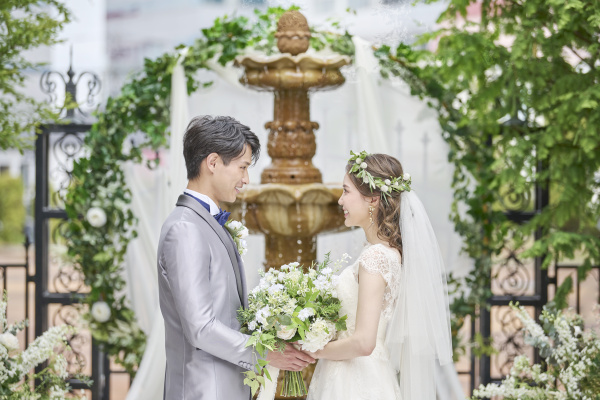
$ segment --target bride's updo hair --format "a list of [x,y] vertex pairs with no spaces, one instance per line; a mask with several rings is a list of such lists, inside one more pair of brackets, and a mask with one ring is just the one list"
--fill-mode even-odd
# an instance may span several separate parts
[[[402,256],[402,239],[400,231],[400,210],[401,192],[392,191],[388,192],[387,200],[382,197],[379,188],[371,189],[368,183],[364,183],[361,178],[356,177],[352,172],[347,174],[361,195],[368,198],[373,197],[380,197],[376,212],[373,213],[374,222],[378,228],[377,236],[382,240],[388,242],[390,246],[398,250]],[[399,177],[403,175],[403,169],[401,163],[394,157],[384,154],[371,154],[363,160],[367,165],[366,170],[374,177],[378,177],[384,179],[390,179],[394,177]],[[354,163],[352,161],[346,167],[346,172],[348,172]]]

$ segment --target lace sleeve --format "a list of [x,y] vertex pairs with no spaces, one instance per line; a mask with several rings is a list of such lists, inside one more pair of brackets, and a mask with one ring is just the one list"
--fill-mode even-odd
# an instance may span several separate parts
[[387,285],[384,296],[384,308],[383,313],[385,318],[391,317],[391,308],[398,294],[400,283],[400,265],[397,259],[397,255],[391,250],[384,249],[379,245],[373,245],[365,250],[358,258],[359,267],[362,267],[365,272],[372,274],[380,274],[383,278]]
[[380,274],[389,286],[392,280],[392,268],[389,255],[379,246],[374,246],[367,248],[359,257],[359,266],[362,266],[365,271],[371,274]]

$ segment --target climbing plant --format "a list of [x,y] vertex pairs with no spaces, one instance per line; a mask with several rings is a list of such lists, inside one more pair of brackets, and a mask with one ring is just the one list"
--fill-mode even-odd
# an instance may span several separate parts
[[[128,244],[136,235],[136,217],[130,207],[131,193],[126,184],[122,166],[125,161],[143,162],[142,148],[158,149],[165,146],[169,131],[169,111],[172,71],[180,57],[184,57],[182,64],[185,72],[189,94],[212,83],[195,80],[196,71],[208,68],[207,61],[215,59],[224,66],[249,47],[269,54],[276,51],[276,25],[279,17],[286,9],[275,7],[255,12],[255,21],[243,16],[217,18],[212,26],[203,30],[200,38],[190,45],[182,45],[154,60],[146,59],[143,70],[124,85],[117,96],[109,98],[103,111],[96,113],[97,120],[85,138],[85,146],[91,150],[89,156],[79,159],[73,166],[73,183],[66,197],[66,210],[69,218],[66,224],[64,234],[67,241],[70,255],[82,273],[90,291],[84,302],[88,309],[84,314],[93,336],[115,360],[133,376],[144,352],[146,338],[125,298],[122,267]],[[353,55],[351,36],[344,32],[320,31],[311,27],[313,35],[309,44],[316,50],[332,49],[343,54]],[[144,141],[133,148],[128,144],[131,134],[144,132]],[[155,167],[155,162],[146,160],[150,167]]]
[[[582,257],[581,277],[600,259],[600,242],[595,224],[600,216],[598,201],[600,160],[599,111],[599,5],[574,0],[481,2],[481,21],[466,20],[468,1],[452,0],[440,18],[442,29],[421,36],[414,45],[401,44],[394,49],[384,45],[373,49],[380,62],[382,77],[399,77],[409,84],[414,95],[425,98],[438,113],[443,136],[450,146],[449,160],[456,166],[453,179],[454,199],[452,218],[465,243],[465,250],[476,266],[466,278],[453,281],[452,324],[455,350],[464,346],[457,334],[468,315],[475,316],[491,293],[489,288],[494,259],[507,247],[526,246],[520,257],[543,257],[545,266],[560,258]],[[72,186],[67,197],[66,207],[69,218],[65,231],[70,253],[82,272],[91,291],[85,302],[92,311],[85,314],[94,338],[133,375],[143,354],[146,339],[123,295],[122,263],[129,241],[135,237],[136,217],[130,208],[131,194],[126,186],[121,166],[124,161],[143,162],[141,147],[157,149],[165,145],[169,130],[169,108],[172,70],[181,56],[189,94],[211,84],[195,79],[197,70],[208,69],[207,62],[215,58],[223,66],[250,48],[269,54],[276,52],[276,22],[285,9],[278,7],[256,12],[254,20],[242,16],[218,18],[193,44],[180,46],[154,60],[145,60],[143,70],[126,83],[116,97],[110,98],[85,140],[91,154],[75,163]],[[537,181],[552,192],[550,205],[524,226],[508,222],[502,210],[508,193],[516,197],[528,195]],[[326,49],[352,57],[355,52],[349,32],[311,28],[311,47],[317,51]],[[132,148],[126,144],[131,134],[145,132],[144,142]],[[562,307],[571,282],[567,279],[555,301]],[[423,50],[424,44],[440,41],[436,51]],[[526,241],[537,230],[543,233],[537,241]],[[489,347],[479,339],[479,351],[489,351]],[[539,161],[546,164],[545,170],[537,169]]]
[[[581,262],[577,279],[583,279],[592,266],[600,264],[600,239],[596,225],[600,219],[600,73],[600,3],[576,0],[480,1],[451,0],[439,19],[440,29],[421,36],[413,47],[402,43],[395,49],[385,46],[376,49],[383,77],[398,76],[409,84],[413,94],[425,99],[437,110],[443,136],[450,148],[449,159],[455,167],[453,179],[454,201],[451,215],[457,231],[463,238],[465,252],[475,261],[475,267],[464,280],[455,281],[456,298],[452,305],[454,333],[462,326],[467,315],[475,316],[491,294],[490,285],[494,263],[507,248],[523,249],[520,259],[542,257],[544,269],[556,261],[577,257]],[[550,192],[550,203],[526,224],[518,225],[508,220],[504,213],[507,207],[532,208],[531,196],[536,183]],[[569,277],[557,291],[554,301],[559,308],[566,307],[566,295],[571,291],[572,281]],[[473,7],[481,7],[481,18],[468,17]],[[423,50],[424,45],[437,42],[435,51]],[[532,239],[534,232],[540,232],[540,238]]]

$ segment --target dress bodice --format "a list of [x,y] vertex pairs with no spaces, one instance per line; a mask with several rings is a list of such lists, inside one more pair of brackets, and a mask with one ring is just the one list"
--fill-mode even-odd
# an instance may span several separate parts
[[361,266],[366,273],[380,274],[386,282],[386,286],[377,334],[377,343],[371,357],[387,359],[388,357],[384,344],[387,325],[391,317],[396,301],[400,284],[401,259],[397,251],[382,244],[368,245],[363,251],[355,263],[347,267],[340,275],[338,282],[337,291],[341,304],[340,315],[347,315],[347,330],[339,332],[338,339],[349,337],[354,333],[356,324],[356,317],[358,302],[358,291],[359,287],[358,274]]

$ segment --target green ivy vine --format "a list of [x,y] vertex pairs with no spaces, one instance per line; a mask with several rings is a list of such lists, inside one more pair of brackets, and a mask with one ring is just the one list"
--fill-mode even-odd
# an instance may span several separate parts
[[[468,1],[451,0],[439,20],[446,27],[421,36],[413,46],[402,44],[394,49],[384,45],[373,49],[380,62],[382,77],[399,77],[409,84],[413,94],[425,99],[438,113],[443,136],[450,146],[449,159],[455,167],[453,179],[454,200],[451,217],[465,244],[465,252],[475,261],[475,267],[465,279],[450,279],[455,298],[451,305],[454,353],[457,358],[467,345],[458,335],[468,316],[474,319],[489,297],[494,263],[507,248],[523,248],[520,258],[542,257],[545,268],[554,261],[579,256],[582,262],[580,277],[600,262],[600,240],[595,225],[600,216],[600,205],[594,199],[600,189],[600,136],[599,131],[600,71],[600,7],[577,0],[529,0],[525,3],[508,0],[501,3],[483,0],[481,21],[461,23],[467,16]],[[133,376],[144,352],[145,337],[123,295],[122,263],[129,241],[135,237],[136,218],[130,208],[131,194],[126,186],[121,165],[125,161],[142,162],[141,148],[159,149],[165,145],[169,130],[170,76],[183,48],[188,48],[183,64],[189,94],[212,83],[195,80],[196,70],[207,69],[207,61],[216,58],[223,66],[250,47],[268,54],[276,52],[276,22],[285,9],[278,7],[256,12],[254,21],[244,17],[218,17],[191,46],[182,45],[154,60],[145,60],[144,69],[123,87],[118,97],[110,98],[84,141],[91,154],[75,163],[72,186],[67,196],[66,208],[69,218],[66,228],[69,252],[82,272],[91,291],[85,302],[90,309],[106,304],[111,312],[85,313],[94,338]],[[522,226],[509,221],[504,214],[507,194],[527,197],[537,182],[550,191],[550,204]],[[334,32],[312,28],[311,47],[317,51],[327,48],[344,55],[354,56],[352,37],[348,32]],[[135,132],[145,132],[145,142],[125,152],[124,143]],[[568,278],[555,296],[555,303],[563,308],[572,283]],[[477,336],[471,346],[476,354],[493,351],[486,340]],[[563,49],[571,48],[581,62],[566,62]],[[511,48],[498,43],[500,34],[515,37]],[[440,40],[436,52],[422,49],[432,40]],[[102,209],[106,218],[87,217],[91,210]],[[536,241],[527,239],[537,232]]]
[[[414,46],[400,45],[395,49],[385,46],[376,49],[383,77],[398,76],[410,85],[412,94],[428,100],[431,107],[437,110],[443,137],[450,147],[448,158],[455,168],[452,184],[454,195],[451,218],[463,240],[465,252],[474,260],[475,266],[466,278],[451,281],[456,297],[451,306],[455,349],[460,349],[458,332],[468,316],[476,317],[492,294],[490,286],[495,264],[502,262],[508,250],[519,249],[521,261],[541,257],[543,269],[554,263],[575,259],[578,264],[578,279],[583,280],[592,266],[600,264],[600,237],[597,225],[600,220],[600,46],[600,4],[576,0],[481,1],[476,4],[461,0],[451,0],[438,20],[441,29],[421,36]],[[536,183],[549,193],[549,204],[526,223],[518,224],[507,219],[505,211],[514,207],[533,212],[533,195]],[[556,307],[565,308],[573,282],[569,276],[557,290],[553,302]],[[475,355],[494,351],[480,336],[473,348]],[[468,16],[467,7],[481,5],[481,19]],[[436,51],[422,50],[431,41],[439,41]]]
[[[166,53],[154,60],[146,59],[143,70],[122,87],[118,96],[109,98],[103,111],[95,113],[98,119],[84,139],[90,154],[75,162],[72,173],[73,181],[66,197],[66,209],[68,217],[64,232],[68,247],[68,253],[84,276],[85,284],[91,289],[83,303],[87,306],[84,315],[94,339],[133,377],[144,353],[146,337],[136,322],[136,318],[124,295],[125,282],[122,276],[123,262],[129,242],[136,237],[136,218],[131,209],[131,193],[126,185],[122,165],[126,161],[143,162],[141,149],[148,148],[156,150],[166,145],[169,132],[169,111],[172,71],[183,49],[188,49],[182,64],[186,74],[188,95],[212,83],[195,80],[196,71],[207,68],[207,62],[216,57],[220,64],[225,65],[249,47],[268,53],[276,53],[276,25],[279,18],[287,9],[275,6],[263,12],[255,10],[255,22],[244,16],[216,18],[212,27],[202,30],[202,36],[189,46],[181,45],[172,52]],[[316,51],[328,47],[345,55],[353,55],[354,50],[350,34],[311,29],[313,35],[310,44]],[[146,135],[143,142],[132,148],[126,142],[136,132],[142,132]],[[148,162],[150,167],[154,167],[156,162]]]

